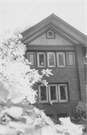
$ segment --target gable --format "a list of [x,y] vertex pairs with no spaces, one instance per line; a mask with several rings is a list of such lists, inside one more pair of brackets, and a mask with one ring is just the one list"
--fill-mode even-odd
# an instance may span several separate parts
[[29,45],[44,45],[42,46],[46,45],[44,46],[48,45],[52,45],[51,46],[53,45],[56,46],[54,45],[59,46],[63,45],[61,46],[68,45],[72,45],[69,41],[65,39],[53,31],[54,33],[54,38],[48,38],[47,36],[47,32],[46,32],[32,41],[32,42],[29,43]]
[[67,23],[55,15],[53,14],[49,16],[37,24],[28,29],[21,33],[23,36],[22,40],[21,38],[22,42],[26,43],[24,44],[28,44],[30,43],[39,37],[42,38],[40,37],[43,33],[44,35],[44,33],[47,29],[52,28],[59,33],[60,33],[60,35],[66,39],[68,39],[68,41],[71,41],[69,42],[75,45],[79,45],[79,44],[83,46],[87,46],[87,36],[82,33]]

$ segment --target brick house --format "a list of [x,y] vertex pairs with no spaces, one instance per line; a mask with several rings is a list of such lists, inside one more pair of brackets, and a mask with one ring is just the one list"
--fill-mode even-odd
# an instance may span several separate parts
[[26,56],[29,60],[31,63],[31,68],[39,69],[39,73],[42,69],[52,69],[53,76],[46,78],[48,82],[48,87],[45,86],[41,84],[36,84],[34,89],[38,89],[38,100],[40,104],[39,107],[42,105],[42,108],[45,110],[46,114],[55,119],[57,119],[57,117],[65,116],[69,115],[71,111],[75,108],[79,100],[86,100],[86,75],[87,77],[86,70],[87,66],[83,63],[85,63],[86,49],[86,43],[87,37],[82,33],[58,17],[56,15],[52,14],[34,26],[26,30],[22,33],[23,37],[22,41],[27,45],[27,49]]

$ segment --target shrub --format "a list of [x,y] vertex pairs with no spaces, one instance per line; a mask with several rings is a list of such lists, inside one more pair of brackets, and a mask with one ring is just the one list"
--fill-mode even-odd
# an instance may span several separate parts
[[72,113],[71,120],[72,122],[78,124],[83,124],[84,127],[83,132],[86,132],[87,130],[86,122],[87,112],[87,103],[80,101],[77,106],[75,110],[74,109]]

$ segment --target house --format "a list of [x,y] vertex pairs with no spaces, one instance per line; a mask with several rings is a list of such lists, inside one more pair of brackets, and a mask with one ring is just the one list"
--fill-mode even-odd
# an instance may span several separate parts
[[52,14],[34,26],[26,30],[22,33],[23,37],[22,42],[26,44],[27,47],[26,56],[29,60],[31,63],[31,68],[34,68],[39,70],[40,73],[42,69],[52,69],[53,76],[46,78],[48,82],[48,87],[45,86],[41,84],[36,84],[35,89],[38,89],[38,100],[40,104],[45,111],[47,115],[55,119],[59,118],[57,117],[62,117],[70,115],[70,113],[76,106],[79,101],[83,101],[86,100],[86,82],[87,84],[86,75],[87,77],[86,71],[87,65],[83,63],[85,63],[86,50],[86,46],[87,36],[82,33],[58,17],[56,15]]

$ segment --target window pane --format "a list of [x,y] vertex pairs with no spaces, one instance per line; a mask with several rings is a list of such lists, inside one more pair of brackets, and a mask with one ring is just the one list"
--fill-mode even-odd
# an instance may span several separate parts
[[51,100],[56,100],[56,86],[50,86],[50,96]]
[[48,66],[55,66],[55,54],[53,53],[48,53]]
[[45,59],[43,58],[45,58],[44,54],[39,54],[39,66],[45,66]]
[[47,100],[46,91],[46,86],[40,86],[40,97],[41,95],[40,99],[41,97],[41,101],[46,101]]
[[68,53],[68,65],[73,66],[74,64],[74,53],[70,52],[72,53]]
[[58,54],[59,56],[58,55],[59,59],[58,58],[59,61],[59,66],[63,66],[64,64],[64,55],[62,54]]
[[61,100],[66,100],[66,86],[64,85],[65,86],[60,86],[60,96]]

